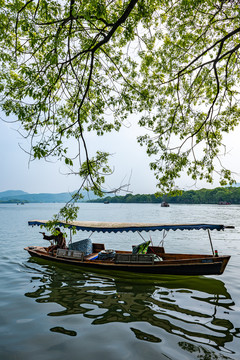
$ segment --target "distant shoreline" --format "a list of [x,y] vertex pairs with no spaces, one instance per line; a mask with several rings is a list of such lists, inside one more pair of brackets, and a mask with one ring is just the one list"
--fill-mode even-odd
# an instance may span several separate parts
[[[170,204],[216,204],[223,205],[240,204],[240,187],[218,187],[214,189],[206,189],[183,191],[181,195],[173,196],[167,195],[156,197],[155,194],[128,194],[124,196],[109,196],[102,198],[97,198],[91,193],[88,197],[88,194],[85,194],[84,199],[78,203],[103,203],[107,204],[114,203],[137,203],[146,204],[166,202]],[[10,196],[6,196],[5,191],[4,193],[0,193],[0,204],[16,204],[39,203],[65,203],[71,200],[71,194],[67,193],[52,194],[50,193],[30,194],[26,193],[21,194],[17,194]],[[92,196],[92,200],[88,198]],[[1,194],[5,195],[1,197]]]
[[165,202],[169,204],[216,204],[223,205],[240,204],[240,187],[220,187],[213,189],[206,189],[196,190],[182,191],[182,195],[172,196],[166,195],[157,197],[153,194],[135,194],[137,195],[128,194],[124,196],[118,196],[102,198],[86,201],[92,203],[106,203],[104,204],[113,203],[142,203],[140,204],[149,203],[160,203]]

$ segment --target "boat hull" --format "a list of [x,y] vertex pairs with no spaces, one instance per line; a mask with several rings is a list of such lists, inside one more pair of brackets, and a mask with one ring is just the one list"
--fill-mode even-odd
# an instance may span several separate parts
[[216,257],[208,255],[189,255],[189,259],[186,254],[183,259],[177,259],[179,254],[174,254],[174,260],[170,258],[169,260],[158,261],[153,264],[135,264],[131,263],[127,264],[115,263],[114,261],[104,260],[87,260],[81,261],[77,259],[70,259],[54,256],[48,253],[44,248],[38,247],[28,247],[24,249],[33,257],[36,257],[50,261],[53,261],[57,263],[62,263],[85,268],[92,268],[108,270],[124,271],[138,273],[154,274],[173,275],[187,275],[191,276],[196,275],[221,275],[224,271],[227,264],[231,256],[222,256]]

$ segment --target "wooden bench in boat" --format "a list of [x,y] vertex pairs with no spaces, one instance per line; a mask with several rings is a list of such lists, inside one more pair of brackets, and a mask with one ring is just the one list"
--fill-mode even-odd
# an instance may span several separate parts
[[76,250],[61,249],[57,249],[56,257],[66,258],[75,259],[82,261],[84,260],[84,253],[80,251]]
[[149,246],[148,249],[147,254],[151,254],[151,253],[155,254],[160,255],[165,253],[165,251],[164,247],[156,246]]
[[138,264],[136,263],[143,264],[154,264],[154,255],[150,254],[133,254],[117,253],[115,256],[115,263],[120,264]]
[[101,243],[92,243],[92,247],[93,247],[92,251],[93,253],[97,253],[103,250],[105,250],[105,245]]

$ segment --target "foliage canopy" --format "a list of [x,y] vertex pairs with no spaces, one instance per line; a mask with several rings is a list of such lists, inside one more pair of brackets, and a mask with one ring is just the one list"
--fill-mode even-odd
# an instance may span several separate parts
[[[218,168],[222,185],[232,182],[231,171],[221,166],[221,156],[223,134],[233,130],[239,122],[239,90],[240,6],[237,0],[220,1],[186,0],[173,1],[165,0],[0,0],[0,41],[1,45],[0,62],[0,106],[7,116],[16,116],[24,136],[31,139],[31,159],[56,157],[64,160],[73,173],[78,173],[83,180],[83,187],[92,189],[101,196],[106,174],[112,173],[107,164],[108,153],[99,151],[94,158],[89,158],[86,132],[93,132],[100,136],[112,131],[118,131],[130,114],[137,114],[139,127],[146,128],[146,134],[138,138],[139,143],[145,146],[151,159],[150,167],[154,171],[160,191],[170,192],[174,187],[175,180],[185,170],[194,179],[204,179],[212,183],[214,171]],[[73,155],[69,152],[67,144],[68,139],[75,139],[79,145],[77,153]],[[79,169],[75,170],[75,156],[79,157]],[[216,160],[220,161],[220,167],[216,167]]]

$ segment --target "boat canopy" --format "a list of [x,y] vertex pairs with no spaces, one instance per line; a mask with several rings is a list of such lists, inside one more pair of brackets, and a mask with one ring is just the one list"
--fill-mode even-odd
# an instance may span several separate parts
[[[159,231],[163,231],[174,230],[172,231],[181,230],[198,230],[202,229],[207,230],[223,230],[226,228],[235,228],[232,226],[227,226],[216,224],[170,224],[148,223],[129,223],[107,222],[95,222],[89,221],[85,222],[79,221],[75,221],[71,222],[57,222],[56,226],[62,226],[66,228],[75,228],[76,230],[94,232],[105,232],[109,233],[111,232],[115,233],[120,232],[126,232]],[[28,222],[28,226],[44,226],[49,222],[45,220],[33,220]]]

